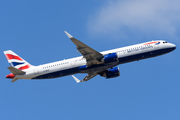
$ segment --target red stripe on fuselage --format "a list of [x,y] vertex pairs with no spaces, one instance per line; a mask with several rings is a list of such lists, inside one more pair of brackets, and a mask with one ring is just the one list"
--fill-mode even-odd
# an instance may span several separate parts
[[20,70],[24,70],[30,68],[30,65],[28,65],[18,68]]
[[144,45],[152,44],[155,43],[159,43],[156,41],[155,42],[145,43]]
[[7,59],[9,60],[14,59],[22,61],[23,59],[18,56],[17,56],[10,54],[6,54]]

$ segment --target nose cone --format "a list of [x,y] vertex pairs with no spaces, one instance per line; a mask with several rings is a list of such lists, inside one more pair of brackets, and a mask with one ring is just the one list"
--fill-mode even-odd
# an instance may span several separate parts
[[176,45],[174,44],[170,44],[170,48],[173,50],[177,49],[176,48]]

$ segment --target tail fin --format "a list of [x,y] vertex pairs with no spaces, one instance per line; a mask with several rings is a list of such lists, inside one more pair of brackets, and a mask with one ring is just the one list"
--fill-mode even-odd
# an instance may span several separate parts
[[10,50],[6,50],[8,51],[4,51],[4,53],[8,61],[11,66],[16,68],[20,70],[22,70],[29,69],[32,65],[27,62],[19,56],[12,51]]

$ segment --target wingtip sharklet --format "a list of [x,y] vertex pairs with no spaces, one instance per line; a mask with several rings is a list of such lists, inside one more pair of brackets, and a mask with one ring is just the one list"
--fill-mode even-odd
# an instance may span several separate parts
[[71,36],[67,31],[64,31],[66,35],[70,38],[73,38],[72,34]]
[[80,80],[73,75],[72,76],[77,83],[82,82]]

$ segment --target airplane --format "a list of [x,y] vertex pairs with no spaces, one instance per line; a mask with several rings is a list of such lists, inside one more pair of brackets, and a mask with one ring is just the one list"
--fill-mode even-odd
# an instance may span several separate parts
[[[82,55],[82,56],[50,63],[37,66],[34,66],[30,64],[11,50],[4,51],[4,53],[10,65],[9,69],[11,73],[7,75],[6,74],[6,78],[9,78],[13,80],[10,82],[14,82],[20,79],[48,79],[66,76],[68,75],[72,75],[72,76],[77,83],[87,81],[98,75],[105,77],[106,79],[113,78],[120,76],[120,72],[119,67],[116,67],[117,65],[140,60],[149,58],[154,57],[168,53],[176,49],[176,45],[167,42],[163,40],[158,40],[137,44],[130,46],[114,49],[102,52],[99,52],[78,40],[68,33],[69,32],[64,31],[71,41],[75,44],[77,49]],[[76,74],[78,73],[87,73],[87,75],[84,79],[80,80],[72,74]]]

